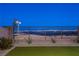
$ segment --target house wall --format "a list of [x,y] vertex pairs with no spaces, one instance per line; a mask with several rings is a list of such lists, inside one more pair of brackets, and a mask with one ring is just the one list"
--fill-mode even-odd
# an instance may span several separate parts
[[7,29],[2,27],[0,27],[0,38],[3,37],[8,38],[9,37],[8,33],[9,33]]

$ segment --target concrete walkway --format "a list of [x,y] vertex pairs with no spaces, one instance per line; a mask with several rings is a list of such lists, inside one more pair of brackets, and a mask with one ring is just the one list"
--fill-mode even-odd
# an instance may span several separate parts
[[37,46],[79,46],[79,44],[55,44],[57,43],[53,44],[35,44],[31,43],[33,44],[15,44],[16,47],[24,47]]
[[[14,45],[17,47],[21,47],[34,46],[79,46],[79,44],[77,43],[75,43],[70,40],[63,40],[59,41],[61,40],[56,40],[56,43],[52,43],[51,40],[33,40],[32,43],[28,44],[25,40],[17,40]],[[65,42],[66,42],[66,43],[65,44]],[[67,42],[68,42],[68,43],[67,44]]]
[[8,53],[15,48],[15,46],[11,48],[6,50],[0,50],[0,56],[4,56]]

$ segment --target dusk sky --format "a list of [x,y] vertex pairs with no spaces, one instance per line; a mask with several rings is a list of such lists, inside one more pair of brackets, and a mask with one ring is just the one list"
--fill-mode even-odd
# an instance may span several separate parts
[[43,3],[45,4],[40,3],[34,4],[35,3],[30,4],[32,3],[26,4],[28,3],[24,4],[23,3],[21,4],[13,4],[9,3],[11,4],[0,4],[0,26],[5,26],[3,25],[7,26],[11,26],[12,24],[13,19],[15,18],[22,22],[21,26],[78,26],[79,24],[79,4],[60,4],[62,3],[56,4],[55,3],[53,4],[54,3],[49,4]]

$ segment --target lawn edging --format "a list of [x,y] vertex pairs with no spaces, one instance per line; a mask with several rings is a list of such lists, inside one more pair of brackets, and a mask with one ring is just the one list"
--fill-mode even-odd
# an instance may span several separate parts
[[3,55],[4,56],[5,56],[16,47],[14,45],[13,47],[6,51]]

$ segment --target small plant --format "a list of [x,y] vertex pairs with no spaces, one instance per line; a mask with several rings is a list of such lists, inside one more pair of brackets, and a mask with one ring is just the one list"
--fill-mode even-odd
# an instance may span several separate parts
[[32,42],[31,38],[28,38],[27,42],[29,43],[27,44],[31,44]]
[[52,43],[56,43],[56,42],[52,37],[51,39]]
[[7,49],[11,47],[12,47],[12,40],[7,38],[2,37],[1,39],[0,37],[0,49],[3,49],[1,50],[6,49]]
[[79,43],[79,35],[76,40],[77,43]]

